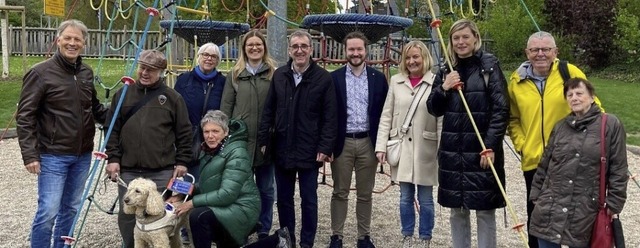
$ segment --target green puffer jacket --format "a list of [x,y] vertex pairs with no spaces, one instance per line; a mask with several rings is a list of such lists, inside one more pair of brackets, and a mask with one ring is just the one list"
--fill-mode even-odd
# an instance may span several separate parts
[[199,184],[193,199],[193,207],[200,207],[207,206],[211,208],[216,217],[239,245],[245,244],[247,237],[257,223],[260,210],[260,198],[257,188],[253,179],[252,166],[247,150],[247,127],[242,121],[231,120],[229,124],[229,135],[218,155],[204,154],[200,156],[200,175]]

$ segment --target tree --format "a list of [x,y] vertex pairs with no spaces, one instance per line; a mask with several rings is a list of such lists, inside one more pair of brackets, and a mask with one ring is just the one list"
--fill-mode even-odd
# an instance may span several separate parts
[[581,62],[593,68],[601,68],[607,66],[610,60],[615,47],[612,34],[616,31],[616,22],[617,6],[618,0],[545,0],[545,13],[547,13],[551,29],[565,36],[569,36],[575,43],[576,47],[576,51],[574,51]]
[[[40,18],[39,18],[42,13],[43,5],[43,1],[35,1],[13,0],[7,0],[5,5],[14,6],[25,6],[26,12],[25,10],[26,20],[26,26],[32,27],[36,26],[40,26]],[[22,26],[22,20],[20,14],[10,14],[9,17],[9,24],[12,26],[18,27]]]

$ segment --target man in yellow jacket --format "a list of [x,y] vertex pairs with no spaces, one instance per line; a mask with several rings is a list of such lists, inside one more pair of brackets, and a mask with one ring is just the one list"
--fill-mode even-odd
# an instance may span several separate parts
[[[564,79],[561,70],[568,72],[568,78],[586,78],[585,74],[577,67],[567,63],[563,65],[557,57],[558,52],[553,35],[547,32],[539,31],[529,37],[525,51],[528,61],[524,62],[510,77],[508,88],[510,100],[510,118],[508,128],[508,132],[516,151],[522,156],[521,165],[525,179],[527,194],[527,216],[530,217],[534,204],[528,200],[533,178],[552,130],[555,124],[570,113],[570,109],[564,97]],[[534,248],[538,247],[537,239],[529,234],[529,247]],[[595,102],[600,105],[600,101],[596,97]],[[565,69],[561,68],[566,65]]]

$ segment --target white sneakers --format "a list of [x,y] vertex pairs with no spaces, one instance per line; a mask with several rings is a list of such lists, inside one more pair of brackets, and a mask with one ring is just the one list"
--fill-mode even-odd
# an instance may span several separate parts
[[413,248],[413,236],[404,236],[402,242],[402,248]]
[[404,236],[402,242],[402,248],[429,248],[430,246],[430,240],[424,239],[417,239],[415,242],[413,236]]
[[424,239],[419,239],[417,243],[416,247],[421,248],[429,248],[430,246],[430,240]]

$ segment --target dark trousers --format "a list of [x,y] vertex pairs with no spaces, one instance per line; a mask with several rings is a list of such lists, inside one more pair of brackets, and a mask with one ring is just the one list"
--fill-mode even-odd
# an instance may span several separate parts
[[210,248],[212,243],[215,242],[217,248],[235,248],[240,247],[233,239],[227,230],[217,219],[212,210],[208,207],[199,207],[192,210],[189,215],[190,224],[193,240],[193,244],[195,248]]
[[[528,171],[524,171],[523,173],[525,180],[526,187],[527,207],[527,230],[529,230],[530,226],[530,222],[532,213],[535,205],[534,205],[533,201],[529,200],[532,184],[533,178],[537,170],[536,169]],[[539,245],[537,237],[533,236],[530,233],[528,236],[528,243],[530,248],[537,248],[540,246]]]
[[274,164],[265,164],[255,168],[255,182],[260,194],[261,204],[261,210],[258,222],[260,225],[259,229],[257,230],[258,234],[269,234],[272,226],[273,217],[274,193],[275,195],[274,182]]
[[289,231],[291,239],[291,243],[295,245],[296,241],[295,233],[296,219],[295,221],[294,195],[296,175],[298,179],[301,201],[301,219],[300,246],[313,247],[314,242],[317,229],[318,219],[318,201],[317,197],[318,175],[318,168],[306,169],[286,169],[276,165],[275,171],[275,175],[277,187],[277,204],[280,227],[287,227]]

